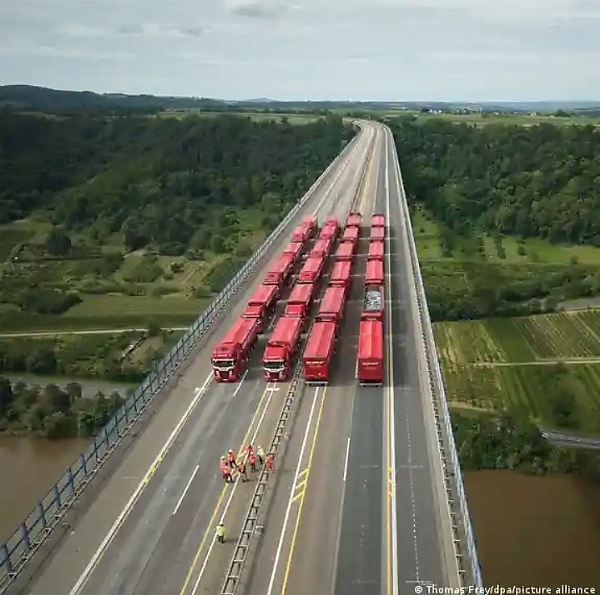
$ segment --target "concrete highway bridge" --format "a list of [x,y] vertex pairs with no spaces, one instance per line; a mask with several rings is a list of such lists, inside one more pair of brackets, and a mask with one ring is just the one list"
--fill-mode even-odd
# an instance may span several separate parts
[[[448,411],[398,160],[391,131],[383,125],[359,120],[357,134],[202,316],[198,319],[87,450],[74,463],[0,551],[0,593],[44,595],[194,595],[198,594],[299,595],[390,595],[433,592],[432,587],[482,587],[482,581]],[[307,386],[298,371],[287,382],[267,383],[262,374],[260,343],[239,383],[217,383],[211,376],[212,349],[235,319],[302,217],[315,213],[320,222],[335,214],[343,221],[350,210],[362,211],[364,226],[374,212],[385,213],[387,223],[385,265],[385,380],[382,387],[362,387],[356,379],[355,364],[363,293],[358,282],[352,283],[330,381],[326,386]],[[258,472],[246,483],[224,484],[217,465],[220,455],[230,448],[241,451],[248,442],[277,450],[274,473]],[[361,233],[353,277],[365,276],[368,232]],[[225,544],[217,543],[214,530],[221,520],[226,526]]]

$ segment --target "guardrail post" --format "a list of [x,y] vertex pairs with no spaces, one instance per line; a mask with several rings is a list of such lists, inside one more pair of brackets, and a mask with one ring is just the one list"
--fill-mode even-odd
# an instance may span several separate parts
[[104,440],[106,444],[107,447],[107,449],[110,443],[109,438],[109,434],[107,428],[107,426],[104,426]]
[[47,525],[45,511],[44,507],[43,502],[39,502],[38,506],[39,512],[39,516],[41,520],[43,528],[46,528]]
[[2,545],[1,549],[3,553],[3,564],[5,564],[7,568],[6,568],[8,573],[12,573],[12,564],[10,555],[7,544],[6,543]]
[[75,490],[75,485],[74,476],[72,471],[72,467],[69,467],[68,473],[69,475],[69,484],[71,488],[71,492],[72,494]]
[[27,529],[26,523],[22,523],[21,525],[22,539],[26,546],[29,551],[31,548],[31,543],[30,541],[28,527]]
[[55,500],[57,502],[57,506],[60,508],[62,506],[60,490],[59,489],[58,484],[55,484],[54,486]]
[[87,476],[88,473],[87,464],[86,458],[83,452],[80,455],[81,468],[82,468],[84,472],[84,476]]

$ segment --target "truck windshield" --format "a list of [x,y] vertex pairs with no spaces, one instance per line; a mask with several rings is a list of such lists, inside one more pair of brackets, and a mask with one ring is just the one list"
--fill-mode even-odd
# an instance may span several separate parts
[[282,369],[286,366],[283,360],[270,360],[265,362],[264,363],[264,368],[268,370],[272,370],[277,371]]
[[231,359],[224,359],[214,360],[213,358],[213,366],[219,369],[226,369],[233,368],[235,364],[235,360]]

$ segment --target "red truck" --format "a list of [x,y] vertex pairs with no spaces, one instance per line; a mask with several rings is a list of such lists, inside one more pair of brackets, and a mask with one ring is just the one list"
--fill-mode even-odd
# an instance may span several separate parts
[[350,212],[348,215],[346,222],[346,228],[351,227],[356,227],[360,228],[362,221],[362,214],[359,212]]
[[368,286],[375,285],[379,286],[383,285],[384,281],[384,274],[383,261],[377,260],[371,260],[367,261],[365,277],[365,285]]
[[302,242],[290,242],[286,247],[283,252],[283,256],[293,256],[294,262],[298,262],[301,256],[304,245]]
[[333,243],[333,239],[318,239],[315,243],[310,253],[310,257],[325,257],[329,256]]
[[347,291],[350,283],[352,261],[337,261],[334,265],[329,280],[329,286],[342,287]]
[[330,364],[335,349],[336,329],[335,323],[331,322],[316,322],[311,329],[304,352],[302,361],[304,378],[308,384],[325,383],[329,380]]
[[360,228],[358,227],[346,227],[344,231],[343,235],[341,239],[342,242],[350,242],[355,243],[358,241]]
[[265,349],[263,357],[263,369],[264,377],[269,381],[282,381],[287,379],[291,374],[292,362],[295,354],[298,348],[303,324],[303,319],[283,316],[278,320]]
[[287,281],[294,265],[294,256],[282,254],[279,257],[271,267],[263,282],[264,285],[276,285],[281,290]]
[[324,224],[324,227],[339,227],[339,221],[338,217],[334,216],[327,218]]
[[376,213],[372,215],[371,223],[371,227],[385,227],[385,218],[384,214]]
[[312,284],[297,284],[294,287],[287,301],[286,307],[283,316],[292,317],[299,317],[306,323],[308,319],[308,316],[314,293],[315,286]]
[[338,261],[351,261],[353,258],[355,249],[355,245],[351,242],[341,242],[339,245],[334,258]]
[[373,285],[365,288],[363,304],[362,320],[379,320],[383,322],[384,316],[384,301],[383,286],[377,286]]
[[383,241],[385,237],[385,228],[383,227],[372,227],[371,230],[370,240],[373,241]]
[[242,318],[253,319],[257,319],[259,323],[258,333],[262,333],[267,325],[274,311],[278,296],[278,287],[275,285],[260,285],[255,291],[253,295],[248,302],[242,314]]
[[359,384],[363,386],[369,385],[374,386],[381,386],[383,383],[383,322],[376,320],[363,320],[360,322],[357,358],[358,362],[357,368]]
[[316,319],[316,321],[328,321],[333,322],[337,325],[340,321],[342,317],[346,298],[346,290],[342,287],[335,287],[329,286],[325,291],[320,304]]
[[257,339],[259,323],[257,319],[239,318],[232,326],[221,341],[216,345],[213,351],[212,358],[213,374],[216,381],[223,382],[233,382],[238,381],[251,350],[254,346]]
[[309,257],[305,262],[297,277],[297,283],[302,284],[307,284],[305,283],[313,284],[317,282],[322,272],[325,260],[324,257]]
[[369,247],[367,260],[379,260],[383,261],[384,257],[384,241],[374,240],[370,242]]
[[326,226],[322,228],[322,229],[319,235],[319,240],[333,240],[337,237],[339,232],[339,228],[332,226]]
[[304,244],[310,236],[311,232],[310,228],[302,224],[295,228],[294,232],[292,233],[291,242],[298,242]]
[[317,230],[317,219],[315,215],[305,216],[300,226],[306,227],[308,231],[308,237],[310,238],[314,236]]

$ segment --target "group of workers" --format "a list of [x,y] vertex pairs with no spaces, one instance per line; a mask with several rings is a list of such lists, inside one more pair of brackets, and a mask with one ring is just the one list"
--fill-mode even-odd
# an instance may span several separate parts
[[263,449],[260,445],[255,450],[253,444],[248,444],[245,448],[245,456],[239,463],[234,452],[231,448],[220,460],[220,468],[223,479],[227,483],[234,483],[233,473],[237,472],[244,483],[248,481],[247,468],[246,463],[249,465],[251,474],[257,472],[257,464],[261,466],[264,464],[265,469],[269,471],[274,471],[273,464],[274,455],[271,453],[265,454]]
[[[246,462],[247,461],[250,467],[250,472],[253,473],[257,471],[257,465],[262,466],[268,471],[274,471],[274,456],[271,452],[265,455],[263,448],[259,446],[255,450],[253,444],[249,444],[244,448],[245,454],[242,460],[238,463],[234,451],[230,449],[220,460],[220,468],[223,479],[227,483],[234,483],[233,473],[237,471],[243,483],[248,481]],[[225,543],[225,528],[222,521],[217,525],[216,532],[217,543]]]

